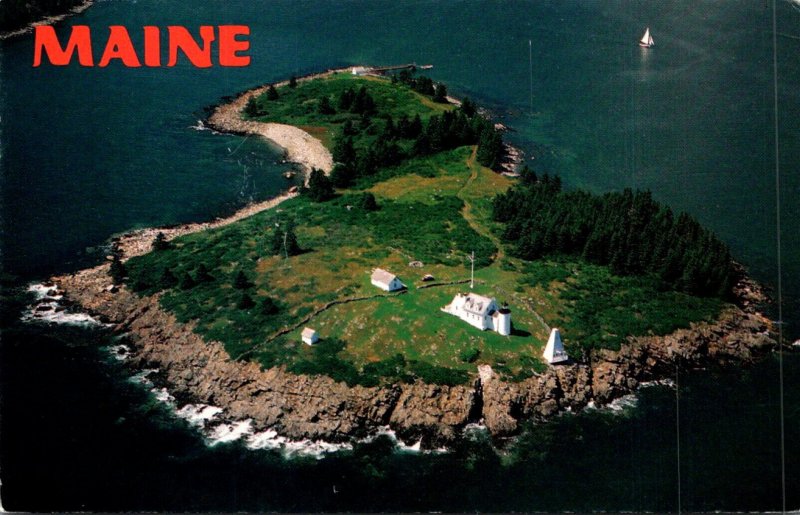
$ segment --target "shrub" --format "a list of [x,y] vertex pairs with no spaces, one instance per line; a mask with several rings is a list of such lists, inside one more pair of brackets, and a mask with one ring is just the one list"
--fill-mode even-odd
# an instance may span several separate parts
[[380,208],[376,201],[375,196],[371,193],[366,193],[361,196],[360,208],[366,211],[376,211]]
[[184,290],[190,289],[196,286],[196,282],[188,272],[187,272],[182,275],[180,280],[179,287]]
[[251,296],[246,293],[244,293],[240,299],[237,304],[237,308],[244,310],[252,308],[256,305]]
[[159,286],[162,290],[171,288],[175,287],[179,283],[177,279],[173,273],[169,268],[165,268],[159,280]]
[[471,348],[463,351],[459,354],[459,358],[462,362],[467,363],[474,363],[480,357],[481,351],[476,348]]

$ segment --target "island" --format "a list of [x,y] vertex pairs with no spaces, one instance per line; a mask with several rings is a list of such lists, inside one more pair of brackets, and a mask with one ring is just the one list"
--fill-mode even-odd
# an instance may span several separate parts
[[212,222],[134,231],[114,239],[112,256],[100,266],[52,279],[55,291],[124,332],[133,349],[133,366],[158,368],[158,378],[180,401],[216,405],[228,420],[250,420],[257,430],[271,429],[289,438],[337,442],[371,435],[386,425],[401,437],[431,447],[454,441],[469,423],[482,423],[497,439],[518,432],[524,420],[543,421],[560,413],[608,403],[647,382],[673,376],[676,369],[752,361],[775,347],[769,319],[757,311],[767,297],[733,260],[726,245],[687,214],[676,214],[644,192],[627,190],[600,195],[563,189],[559,177],[526,168],[510,173],[502,127],[472,101],[450,98],[447,89],[410,66],[344,68],[259,87],[215,108],[206,122],[218,131],[261,135],[280,145],[305,178],[305,186]]

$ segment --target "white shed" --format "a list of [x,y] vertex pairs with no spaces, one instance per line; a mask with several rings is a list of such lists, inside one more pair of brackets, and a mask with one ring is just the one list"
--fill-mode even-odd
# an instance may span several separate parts
[[302,341],[309,345],[313,345],[318,342],[319,338],[317,331],[309,327],[305,327],[302,332]]
[[373,271],[371,277],[371,284],[385,291],[396,291],[406,287],[397,277],[397,276],[383,269],[378,268]]
[[559,329],[553,328],[551,332],[543,354],[544,359],[550,364],[554,364],[564,362],[569,360],[568,355],[564,348]]

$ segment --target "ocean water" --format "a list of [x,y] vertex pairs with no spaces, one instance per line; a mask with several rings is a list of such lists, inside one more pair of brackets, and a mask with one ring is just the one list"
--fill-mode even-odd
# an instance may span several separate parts
[[[106,0],[58,27],[63,36],[71,24],[89,24],[101,42],[106,26],[122,23],[132,30],[143,25],[247,23],[251,27],[252,65],[246,68],[100,69],[32,67],[33,39],[29,36],[0,43],[0,207],[2,264],[7,284],[17,285],[98,262],[110,235],[135,227],[209,219],[286,188],[280,154],[261,141],[197,130],[205,108],[252,85],[349,63],[433,63],[432,77],[446,82],[454,95],[476,98],[514,129],[507,136],[524,151],[534,169],[561,174],[566,185],[600,192],[626,187],[647,188],[675,209],[688,211],[718,233],[755,277],[774,287],[777,282],[771,3],[748,0],[713,1],[359,2],[180,2],[172,0]],[[4,313],[1,358],[0,478],[3,507],[18,510],[483,510],[678,510],[697,510],[781,509],[777,359],[741,370],[693,372],[680,380],[680,435],[674,390],[663,386],[643,390],[635,404],[619,413],[599,410],[532,428],[498,453],[479,432],[448,453],[435,454],[400,452],[388,437],[319,459],[246,448],[241,440],[209,447],[198,430],[174,415],[146,388],[125,379],[132,373],[97,347],[111,338],[99,328],[19,325],[19,311],[12,305]],[[788,339],[800,338],[800,238],[798,234],[800,141],[797,5],[778,0],[778,56],[784,321]],[[786,358],[787,474],[790,507],[799,507],[797,361],[795,356]],[[657,46],[645,51],[634,44],[648,24]]]

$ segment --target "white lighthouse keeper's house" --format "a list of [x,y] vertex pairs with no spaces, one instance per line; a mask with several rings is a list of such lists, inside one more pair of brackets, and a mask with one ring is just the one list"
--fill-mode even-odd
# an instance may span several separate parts
[[468,294],[456,294],[451,303],[443,308],[442,311],[457,316],[464,321],[481,330],[493,330],[504,336],[511,335],[511,312],[507,307],[499,308],[495,299],[472,293]]

